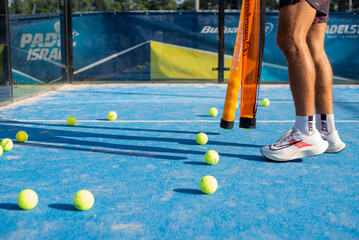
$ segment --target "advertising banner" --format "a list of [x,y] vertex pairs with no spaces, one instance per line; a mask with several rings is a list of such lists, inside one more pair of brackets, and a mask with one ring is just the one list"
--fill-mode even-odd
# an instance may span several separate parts
[[[117,12],[73,13],[73,33],[74,67],[78,70],[74,72],[75,80],[133,81],[202,80],[217,80],[217,73],[211,70],[217,66],[217,55],[218,17],[217,12],[167,11],[155,12]],[[13,76],[17,83],[55,82],[61,80],[61,59],[60,22],[58,16],[27,16],[13,15],[10,22]],[[326,51],[333,67],[334,81],[359,81],[359,16],[352,13],[331,13],[326,33],[325,46]],[[266,16],[266,35],[262,74],[262,81],[288,81],[286,61],[276,44],[276,33],[278,18],[278,12],[268,12]],[[225,19],[225,67],[230,67],[240,12],[226,12]],[[228,79],[229,72],[225,72],[225,79]]]

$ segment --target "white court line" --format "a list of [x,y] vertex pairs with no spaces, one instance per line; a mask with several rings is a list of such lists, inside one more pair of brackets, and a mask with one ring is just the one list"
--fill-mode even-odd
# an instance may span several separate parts
[[[119,123],[202,123],[218,123],[221,121],[217,120],[117,120],[113,121],[103,120],[77,120],[78,123],[93,123],[98,122]],[[10,123],[33,122],[66,122],[66,120],[38,120],[16,119],[0,119],[0,123],[6,121],[14,121]],[[296,122],[293,120],[257,120],[257,122],[262,123],[287,123]],[[359,123],[359,120],[337,120],[334,122],[339,123]]]

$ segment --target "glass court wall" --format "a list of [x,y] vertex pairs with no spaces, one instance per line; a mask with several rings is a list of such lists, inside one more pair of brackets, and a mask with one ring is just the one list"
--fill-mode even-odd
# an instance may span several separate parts
[[50,90],[62,85],[64,83],[68,82],[66,75],[67,70],[62,59],[64,44],[61,40],[63,20],[64,16],[61,4],[62,1],[43,1],[11,0],[0,0],[1,5],[0,36],[0,44],[1,82],[0,103],[3,105],[14,100],[18,100]]
[[0,105],[8,103],[12,101],[12,93],[11,70],[11,65],[10,56],[9,41],[10,43],[9,34],[9,21],[7,12],[6,1],[0,0],[0,57]]
[[[223,63],[224,81],[228,79],[231,62],[241,5],[241,0],[149,0],[0,0],[0,104],[4,104],[55,88],[65,83],[98,82],[131,82],[135,81],[170,82],[218,82],[219,50],[219,7],[222,3],[224,7]],[[359,5],[355,2],[350,6],[342,6],[340,1],[332,0],[331,11],[346,11],[340,13],[332,12],[328,25],[325,43],[327,53],[332,64],[335,77],[333,81],[359,83],[359,47],[358,43],[359,33]],[[285,58],[276,45],[275,40],[278,15],[278,0],[267,0],[266,26],[266,36],[261,81],[288,83]]]

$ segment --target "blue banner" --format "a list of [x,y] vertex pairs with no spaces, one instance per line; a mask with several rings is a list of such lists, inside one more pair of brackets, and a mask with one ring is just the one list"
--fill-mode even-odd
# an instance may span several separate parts
[[[216,73],[211,73],[213,67],[217,67],[215,58],[217,53],[218,17],[217,12],[188,12],[109,12],[73,14],[73,40],[75,76],[75,80],[152,80],[191,79],[216,80]],[[14,15],[11,19],[11,44],[13,74],[16,81],[20,83],[47,82],[55,82],[61,79],[61,65],[60,24],[58,16],[25,17]],[[333,68],[335,81],[359,81],[359,16],[352,13],[331,13],[326,33],[325,44],[326,51]],[[262,81],[288,81],[286,61],[276,44],[276,35],[278,16],[277,12],[266,13],[266,35],[262,75]],[[225,18],[225,47],[226,67],[230,67],[230,60],[232,55],[240,12],[227,12]],[[189,66],[193,66],[193,72],[190,71]]]

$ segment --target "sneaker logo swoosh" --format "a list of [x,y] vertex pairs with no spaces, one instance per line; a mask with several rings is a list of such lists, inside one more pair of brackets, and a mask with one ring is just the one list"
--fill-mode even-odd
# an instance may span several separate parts
[[269,149],[273,151],[280,150],[287,148],[294,145],[298,144],[302,142],[302,140],[297,140],[293,139],[289,141],[287,142],[289,143],[278,146],[275,146],[275,144],[269,146]]

